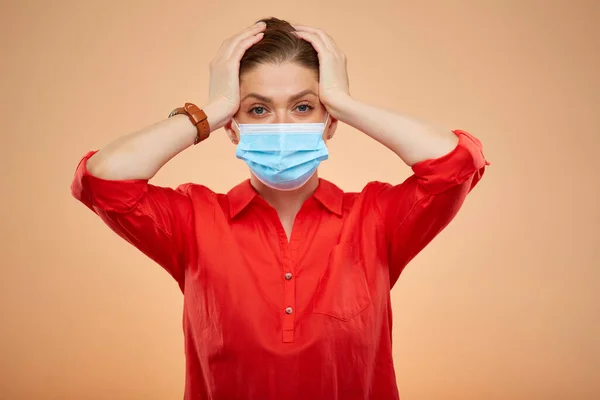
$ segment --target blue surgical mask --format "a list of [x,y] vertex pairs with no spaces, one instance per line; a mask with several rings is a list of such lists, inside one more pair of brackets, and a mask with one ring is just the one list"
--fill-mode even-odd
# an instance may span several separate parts
[[304,185],[315,173],[321,161],[328,159],[328,151],[322,136],[328,120],[329,115],[324,123],[283,123],[261,124],[239,124],[234,120],[240,132],[240,141],[236,150],[236,157],[245,161],[251,170],[260,181],[267,186],[279,190],[294,190]]

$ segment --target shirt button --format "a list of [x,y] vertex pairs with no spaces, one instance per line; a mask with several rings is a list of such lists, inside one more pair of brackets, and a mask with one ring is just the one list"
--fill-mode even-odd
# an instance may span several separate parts
[[284,276],[286,280],[291,280],[292,278],[292,274],[290,273],[286,273]]
[[286,313],[288,314],[292,314],[293,310],[292,307],[287,307],[285,310]]

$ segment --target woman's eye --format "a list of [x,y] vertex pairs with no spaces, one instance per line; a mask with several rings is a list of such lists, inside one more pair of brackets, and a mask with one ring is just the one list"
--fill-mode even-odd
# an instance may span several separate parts
[[313,108],[309,105],[307,104],[304,104],[297,106],[297,110],[302,113],[308,112],[308,111]]
[[255,114],[258,115],[260,115],[264,113],[265,112],[265,108],[260,106],[256,106],[258,107],[253,107],[250,111]]

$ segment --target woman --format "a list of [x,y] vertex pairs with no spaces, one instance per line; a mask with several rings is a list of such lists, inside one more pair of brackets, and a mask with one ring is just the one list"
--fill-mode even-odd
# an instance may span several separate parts
[[[483,173],[486,164],[479,141],[464,131],[441,131],[399,114],[361,103],[349,94],[345,57],[329,36],[321,30],[272,18],[257,23],[226,41],[211,65],[209,102],[201,109],[189,103],[159,123],[118,139],[97,152],[89,152],[78,165],[71,193],[102,218],[108,226],[166,269],[175,278],[184,294],[184,327],[186,362],[185,399],[398,399],[392,356],[390,290],[409,261],[449,223]],[[396,153],[415,173],[399,186],[372,181],[359,193],[347,193],[317,175],[316,168],[328,155],[325,143],[334,134],[339,120],[356,128]],[[250,178],[222,195],[202,185],[186,184],[172,190],[147,183],[169,159],[223,127],[237,148],[236,155],[250,166]]]

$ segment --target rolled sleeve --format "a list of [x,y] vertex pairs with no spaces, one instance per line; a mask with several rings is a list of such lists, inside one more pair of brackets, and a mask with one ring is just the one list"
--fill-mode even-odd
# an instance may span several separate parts
[[183,289],[185,275],[184,271],[194,251],[193,230],[193,211],[192,202],[188,192],[188,185],[182,185],[177,190],[149,184],[147,180],[106,180],[91,175],[87,170],[86,166],[89,159],[96,151],[91,151],[82,158],[77,167],[71,186],[72,195],[100,217],[106,225],[121,237],[133,245],[169,272]]
[[81,201],[87,206],[92,209],[96,207],[100,210],[121,213],[125,213],[132,210],[139,202],[148,190],[148,180],[107,180],[90,175],[87,169],[87,161],[98,151],[91,151],[82,158],[77,167],[71,187],[72,196]]
[[467,132],[460,130],[455,130],[454,133],[458,136],[459,140],[457,146],[449,153],[437,159],[425,160],[415,164],[412,168],[415,175],[419,180],[419,184],[426,191],[431,194],[439,194],[451,188],[462,184],[471,178],[489,164],[483,155],[482,144],[479,140]]
[[398,185],[377,182],[373,184],[373,199],[386,235],[391,285],[394,284],[404,267],[451,222],[462,206],[467,196],[480,180],[488,163],[484,156],[481,142],[469,133],[461,130],[453,131],[459,138],[457,145],[450,153],[436,159],[422,161],[412,166],[413,175]]

